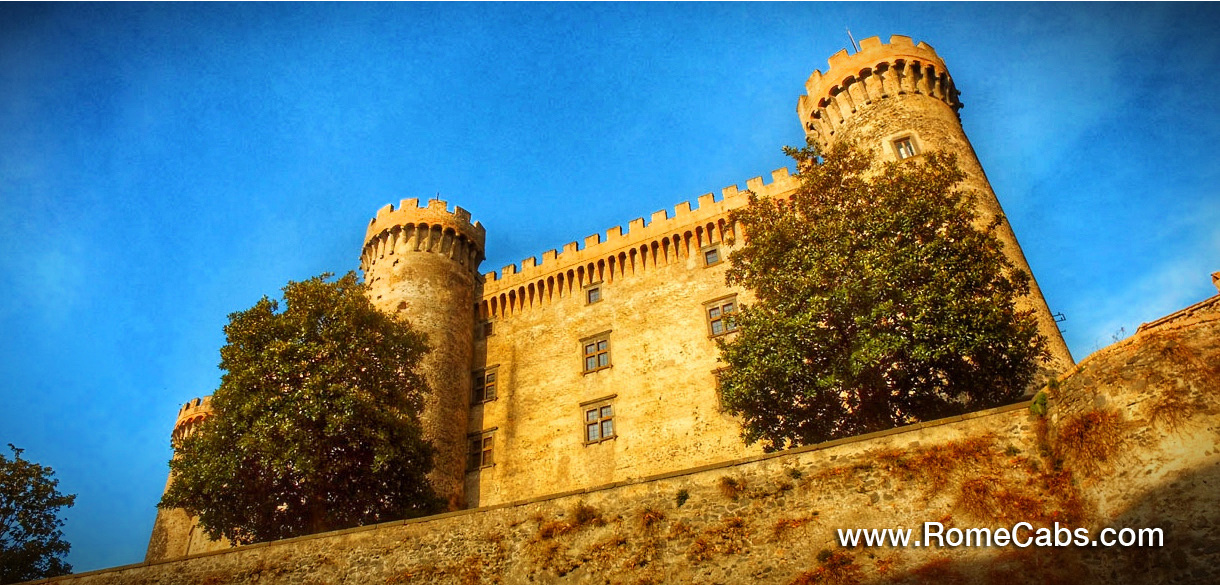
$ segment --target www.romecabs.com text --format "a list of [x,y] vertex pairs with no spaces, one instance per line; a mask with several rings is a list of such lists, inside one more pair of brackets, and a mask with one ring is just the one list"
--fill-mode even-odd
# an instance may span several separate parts
[[945,528],[941,522],[924,522],[922,534],[912,541],[912,529],[837,529],[839,546],[854,548],[858,546],[871,547],[955,547],[1012,546],[1021,547],[1084,546],[1129,547],[1136,546],[1163,547],[1163,531],[1159,528],[1104,528],[1094,537],[1087,528],[1070,529],[1056,522],[1053,527],[1036,528],[1028,522],[1018,522],[1010,528]]

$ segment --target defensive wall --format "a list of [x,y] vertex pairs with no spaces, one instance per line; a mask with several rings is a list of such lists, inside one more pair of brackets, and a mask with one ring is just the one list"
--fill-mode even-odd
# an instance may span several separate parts
[[[719,339],[732,335],[732,314],[751,294],[726,286],[727,257],[737,243],[728,214],[749,200],[736,185],[712,194],[676,206],[585,239],[482,275],[486,229],[467,211],[438,200],[407,199],[379,210],[367,227],[360,262],[373,303],[384,312],[400,315],[425,334],[433,348],[421,366],[432,390],[421,417],[426,437],[437,447],[436,464],[429,478],[453,510],[500,504],[760,455],[760,448],[742,445],[739,422],[721,411],[715,389]],[[873,152],[880,161],[917,160],[928,151],[955,153],[979,202],[981,223],[1003,214],[959,122],[959,95],[942,61],[930,46],[896,35],[884,44],[877,37],[862,40],[860,52],[835,54],[826,73],[814,71],[798,104],[798,114],[808,136],[826,148],[844,140]],[[150,542],[149,561],[195,550],[192,523],[164,511]],[[1042,377],[1052,377],[1074,364],[1035,281],[1022,306],[1034,311],[1054,357]],[[760,177],[746,181],[746,189],[762,197],[786,197],[798,187],[798,178],[779,168],[767,183]],[[998,234],[1014,267],[1032,274],[1006,221]]]
[[[350,583],[862,583],[959,582],[984,583],[1194,583],[1220,580],[1220,491],[1220,338],[1220,295],[1140,329],[1133,337],[1093,354],[1051,386],[1047,413],[1040,417],[1021,404],[778,453],[767,454],[505,504],[50,579],[39,583],[89,584]],[[1089,528],[1096,537],[1102,528],[1161,528],[1165,543],[1159,547],[842,547],[835,541],[836,528],[913,528],[934,521],[955,529],[1010,527],[1023,520],[1036,527],[1060,525]]]

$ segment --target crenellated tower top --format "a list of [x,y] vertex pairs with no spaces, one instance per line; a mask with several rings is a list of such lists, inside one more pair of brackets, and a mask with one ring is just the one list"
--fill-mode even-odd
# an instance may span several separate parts
[[397,209],[391,203],[380,209],[368,225],[361,257],[361,269],[368,273],[376,259],[392,254],[399,248],[398,243],[410,240],[412,250],[442,253],[474,271],[483,259],[486,231],[481,223],[472,221],[470,212],[457,205],[451,212],[446,201],[438,199],[429,200],[425,207],[420,207],[418,198],[402,199]]
[[799,97],[797,109],[804,129],[824,147],[833,143],[842,126],[860,110],[876,102],[903,94],[928,96],[942,101],[956,113],[962,106],[956,89],[944,63],[931,46],[923,42],[915,44],[909,36],[893,35],[887,45],[875,36],[860,41],[860,51],[852,55],[844,48],[828,59],[829,68],[826,74],[816,69],[806,83],[807,94]]
[[184,404],[179,410],[171,437],[171,443],[176,446],[179,441],[197,429],[199,424],[214,414],[211,404],[211,396],[206,396],[201,398],[196,398]]

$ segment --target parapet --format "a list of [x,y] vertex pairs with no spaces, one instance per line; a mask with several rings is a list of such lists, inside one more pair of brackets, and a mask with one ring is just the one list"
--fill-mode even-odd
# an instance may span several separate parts
[[827,73],[815,69],[806,83],[807,94],[800,96],[797,108],[802,124],[807,132],[816,132],[825,143],[836,128],[860,108],[877,100],[903,94],[925,95],[944,101],[956,113],[962,106],[944,63],[931,46],[923,42],[915,44],[909,36],[893,35],[887,45],[877,37],[864,38],[860,43],[860,51],[851,55],[845,48],[829,58]]
[[438,199],[428,200],[425,207],[420,207],[418,198],[402,199],[397,209],[393,204],[389,204],[380,209],[370,221],[365,238],[366,245],[384,232],[394,227],[419,224],[436,225],[451,229],[476,245],[480,252],[484,249],[486,229],[478,222],[471,222],[471,213],[457,205],[451,212],[446,201]]
[[172,442],[177,442],[195,429],[202,422],[213,414],[210,395],[200,398],[196,398],[183,405],[179,410],[172,435]]
[[658,238],[687,232],[714,218],[720,218],[730,210],[744,206],[748,200],[747,192],[762,197],[779,197],[792,193],[799,186],[799,179],[791,174],[789,168],[781,168],[771,172],[771,182],[766,184],[761,176],[746,180],[746,189],[742,191],[737,184],[721,189],[721,198],[717,199],[713,193],[707,193],[697,198],[695,208],[689,200],[676,205],[672,213],[665,210],[655,211],[648,219],[638,218],[628,223],[627,227],[615,226],[607,230],[605,234],[593,234],[583,239],[583,245],[575,241],[567,244],[559,251],[552,249],[543,253],[540,261],[535,257],[529,257],[519,263],[506,265],[498,272],[484,273],[485,292],[490,293],[515,286],[519,282],[529,282],[541,275],[580,264],[591,259],[596,260],[625,248],[631,248]]
[[185,422],[191,422],[211,415],[213,411],[211,405],[211,396],[207,396],[200,398],[196,398],[186,403],[180,408],[175,425],[175,427]]

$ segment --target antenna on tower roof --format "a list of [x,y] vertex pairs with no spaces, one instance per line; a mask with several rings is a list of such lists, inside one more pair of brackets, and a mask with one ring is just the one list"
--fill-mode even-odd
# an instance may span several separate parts
[[853,48],[854,52],[859,52],[859,48],[849,28],[845,27]]

